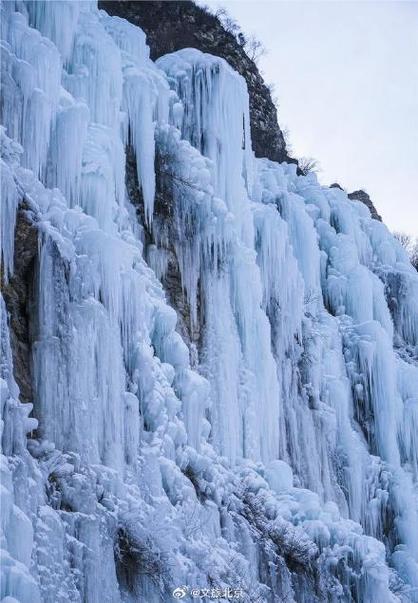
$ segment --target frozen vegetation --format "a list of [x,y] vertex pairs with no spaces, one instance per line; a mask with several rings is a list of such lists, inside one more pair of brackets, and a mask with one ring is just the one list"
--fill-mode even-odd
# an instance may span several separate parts
[[[2,1],[2,76],[1,131],[2,255],[4,284],[13,278],[16,211],[23,202],[34,217],[39,239],[30,305],[32,403],[22,403],[14,376],[7,309],[2,301],[1,346],[1,603],[150,603],[173,600],[173,590],[182,586],[208,589],[202,600],[226,601],[225,587],[240,589],[245,602],[346,602],[383,603],[418,602],[418,277],[399,243],[362,203],[350,201],[342,190],[320,186],[314,175],[297,176],[295,166],[254,158],[251,147],[247,90],[243,79],[221,59],[188,48],[151,62],[143,31],[125,21],[98,11],[94,2]],[[125,179],[129,149],[140,191],[134,204]],[[171,307],[173,271],[180,287],[180,307]]]

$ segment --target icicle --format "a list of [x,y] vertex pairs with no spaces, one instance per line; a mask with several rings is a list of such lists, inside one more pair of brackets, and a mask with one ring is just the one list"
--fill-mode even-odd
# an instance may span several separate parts
[[132,145],[136,156],[138,181],[142,190],[147,224],[151,224],[153,215],[155,191],[155,178],[154,167],[155,151],[154,132],[155,128],[154,119],[163,122],[167,120],[168,114],[169,89],[165,80],[154,66],[149,59],[149,49],[145,42],[145,35],[140,29],[123,20],[116,17],[109,17],[105,12],[101,11],[101,21],[108,32],[122,52],[123,76],[124,80],[123,107],[128,117],[127,134],[124,142]]
[[[28,9],[30,25],[38,30],[55,44],[60,52],[64,62],[68,61],[71,55],[73,48],[74,37],[81,8],[83,4],[86,8],[89,4],[84,0],[82,3],[73,1],[53,0],[44,1],[40,0],[26,0],[25,3]],[[95,2],[89,2],[93,7]]]
[[118,130],[120,123],[120,112],[122,96],[122,75],[120,51],[114,43],[111,37],[104,32],[97,14],[93,12],[83,12],[83,18],[79,20],[79,26],[76,31],[73,54],[67,68],[68,73],[64,78],[64,84],[67,89],[77,100],[86,102],[89,108],[91,121]]
[[242,149],[243,127],[246,141],[250,141],[248,95],[244,80],[230,68],[226,61],[205,54],[195,49],[185,49],[158,59],[157,65],[166,72],[185,108],[181,128],[182,136],[186,139],[205,156],[210,158],[214,163],[215,193],[222,198],[238,220],[242,217],[243,234],[246,240],[250,240],[253,235],[247,213],[249,208],[245,202],[245,186],[249,192],[252,186],[252,150],[249,143]]
[[14,262],[14,240],[15,234],[16,214],[20,197],[11,171],[8,165],[0,158],[1,203],[0,204],[1,211],[0,215],[1,227],[1,254],[2,264],[4,268],[4,276],[6,284],[13,272]]
[[94,217],[103,230],[110,232],[114,229],[114,222],[117,214],[118,206],[123,206],[125,195],[124,177],[125,167],[125,157],[121,140],[113,140],[112,132],[108,127],[97,124],[90,124],[87,132],[86,141],[83,149],[80,204],[86,213]]
[[[247,91],[243,80],[222,60],[188,48],[151,63],[143,31],[98,9],[91,2],[2,2],[2,117],[9,139],[2,128],[2,255],[6,281],[13,268],[13,235],[16,210],[21,196],[36,215],[39,238],[30,313],[30,338],[34,404],[22,404],[14,377],[6,308],[2,302],[1,343],[2,460],[1,546],[4,571],[0,596],[1,601],[119,601],[131,589],[146,601],[159,600],[162,588],[171,593],[173,584],[240,583],[250,600],[352,600],[391,603],[399,598],[418,599],[418,522],[415,495],[418,468],[417,411],[418,278],[397,242],[363,205],[350,201],[344,192],[320,186],[314,176],[298,177],[295,166],[253,159]],[[134,147],[149,240],[139,241],[141,227],[125,189],[125,145]],[[173,297],[182,319],[166,302],[163,287],[179,271]],[[157,570],[158,586],[135,567],[145,562]],[[162,191],[157,215],[153,215],[156,182]]]
[[47,180],[49,185],[58,187],[72,206],[77,205],[80,199],[81,172],[83,147],[86,138],[88,118],[88,110],[86,104],[75,102],[69,94],[62,90],[61,101],[54,128],[51,137],[51,142],[49,150],[49,162]]
[[18,140],[24,148],[22,163],[34,171],[36,175],[43,175],[45,170],[50,134],[58,103],[61,71],[61,63],[58,51],[50,41],[42,37],[37,30],[28,28],[25,16],[15,11],[8,16],[8,41],[11,46],[4,48],[6,87],[5,100],[3,108],[3,123],[7,124],[9,136]]
[[109,16],[103,9],[100,13],[100,19],[107,32],[111,35],[117,46],[125,53],[129,55],[129,59],[135,63],[139,67],[145,67],[152,64],[149,59],[150,51],[146,43],[146,38],[145,34],[140,28],[133,25],[124,19]]
[[154,103],[153,92],[150,88],[151,83],[147,75],[138,71],[134,68],[129,68],[125,71],[124,90],[124,100],[128,116],[130,137],[129,142],[134,147],[137,164],[138,179],[141,187],[143,196],[147,223],[151,225],[153,213],[155,192],[155,184],[154,161],[155,152],[153,110]]

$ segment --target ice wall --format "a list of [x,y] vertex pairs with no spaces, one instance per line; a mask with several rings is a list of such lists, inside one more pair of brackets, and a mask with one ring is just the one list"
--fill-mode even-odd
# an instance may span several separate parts
[[[2,259],[4,287],[13,286],[14,229],[19,205],[24,202],[36,218],[38,248],[30,302],[31,369],[34,397],[32,404],[21,404],[13,370],[8,311],[2,300],[1,345],[2,457],[1,602],[171,601],[174,588],[183,586],[211,589],[211,599],[227,600],[224,588],[239,588],[244,601],[350,601],[385,602],[418,600],[418,412],[418,279],[401,247],[361,203],[351,202],[342,191],[320,187],[314,176],[298,177],[294,166],[253,159],[249,129],[248,97],[244,81],[222,60],[189,48],[151,62],[142,30],[96,9],[95,2],[2,2],[2,102],[1,109]],[[164,289],[172,265],[176,267],[183,307],[169,307]],[[133,182],[125,182],[128,152],[135,156],[136,201],[127,194]],[[180,338],[176,312],[181,313],[191,337]]]
[[[201,211],[196,205],[196,192],[206,191],[204,220],[198,215],[194,222],[201,221],[202,226],[185,229],[182,220],[166,238],[180,241],[176,250],[183,283],[193,275],[193,287],[184,286],[187,292],[191,289],[192,316],[196,315],[196,288],[200,285],[201,317],[204,321],[201,369],[212,385],[211,421],[217,449],[232,461],[241,456],[267,462],[278,457],[280,396],[276,368],[270,347],[270,324],[261,308],[262,290],[254,249],[255,233],[248,192],[252,184],[252,155],[250,143],[247,91],[242,78],[229,67],[226,62],[192,49],[186,49],[157,60],[157,65],[166,71],[177,94],[171,109],[173,125],[178,125],[184,138],[209,159],[204,166],[190,169],[189,157],[197,154],[190,149],[186,154],[184,140],[177,144],[173,138],[165,137],[158,146],[165,166],[166,162],[177,173],[176,161],[188,163],[181,171],[182,182],[173,191],[174,210],[191,221],[190,216]],[[188,250],[189,245],[194,243],[198,235],[196,249]],[[185,110],[177,111],[178,97]],[[183,147],[181,157],[177,157],[179,144]],[[169,173],[167,185],[171,189]],[[184,240],[184,231],[189,237]]]

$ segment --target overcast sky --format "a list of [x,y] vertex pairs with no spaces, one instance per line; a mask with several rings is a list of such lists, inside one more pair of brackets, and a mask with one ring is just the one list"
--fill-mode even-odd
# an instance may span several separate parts
[[294,155],[316,157],[322,169],[318,176],[322,183],[329,184],[336,181],[349,191],[363,188],[368,192],[389,228],[418,235],[418,2],[389,1],[253,0],[226,0],[221,2],[205,0],[211,7],[222,6],[237,20],[245,33],[254,33],[264,44],[269,52],[259,61],[266,81],[275,84],[279,106],[279,124],[288,128]]

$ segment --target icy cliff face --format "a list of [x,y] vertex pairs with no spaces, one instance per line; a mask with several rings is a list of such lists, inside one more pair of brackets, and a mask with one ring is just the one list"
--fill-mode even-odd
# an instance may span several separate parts
[[164,55],[185,48],[194,48],[224,58],[230,66],[244,77],[248,88],[250,113],[250,126],[253,150],[257,157],[266,157],[274,161],[297,162],[289,157],[283,133],[278,125],[277,110],[267,86],[255,63],[246,53],[243,37],[231,32],[222,24],[222,20],[208,10],[203,3],[196,3],[191,0],[153,0],[124,0],[123,2],[110,0],[99,0],[98,6],[111,15],[121,17],[140,27],[146,34],[152,60],[156,60]]
[[[245,601],[418,601],[418,278],[400,245],[362,203],[350,201],[342,190],[321,187],[313,176],[297,177],[295,166],[253,158],[249,128],[248,97],[244,81],[221,59],[187,49],[151,62],[142,30],[96,9],[94,2],[2,2],[2,265],[5,290],[14,279],[14,229],[19,206],[30,212],[39,235],[28,303],[32,402],[22,403],[14,375],[10,309],[2,302],[1,601],[25,603],[171,601],[175,590],[186,585],[184,600],[193,600],[192,586],[201,590],[203,600],[229,600],[228,586]],[[124,181],[133,157],[135,174]],[[171,294],[175,280],[181,293]]]

